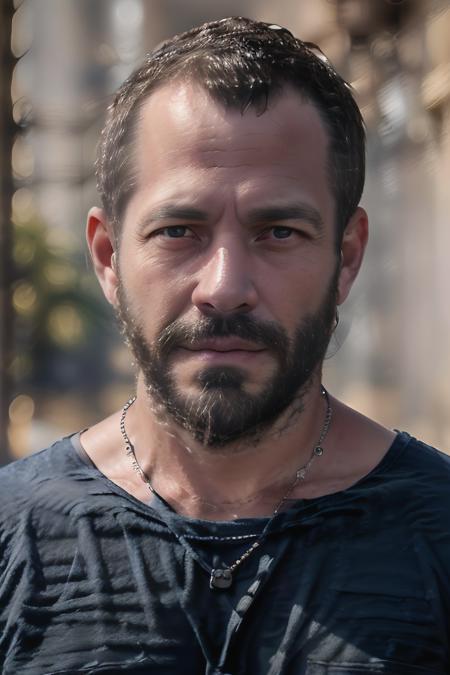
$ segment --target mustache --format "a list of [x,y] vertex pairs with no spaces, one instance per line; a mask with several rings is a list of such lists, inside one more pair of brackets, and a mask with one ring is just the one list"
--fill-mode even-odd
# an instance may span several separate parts
[[274,322],[256,320],[246,315],[232,315],[228,317],[203,317],[193,324],[188,323],[184,320],[177,319],[164,328],[158,337],[157,344],[158,352],[162,355],[166,355],[171,351],[183,344],[189,344],[194,345],[197,341],[217,337],[234,337],[246,340],[280,354],[284,355],[289,348],[289,340],[284,330]]

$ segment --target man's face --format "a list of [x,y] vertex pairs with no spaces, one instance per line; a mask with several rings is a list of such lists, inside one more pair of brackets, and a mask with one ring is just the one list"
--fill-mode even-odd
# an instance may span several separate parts
[[327,174],[327,136],[315,107],[289,88],[259,117],[251,107],[245,113],[225,109],[196,84],[172,83],[155,92],[143,106],[135,144],[138,184],[124,214],[119,257],[119,313],[149,391],[156,404],[206,446],[219,447],[245,436],[257,435],[271,424],[290,406],[295,407],[314,375],[318,374],[328,343],[335,311],[338,275],[334,223],[335,208]]

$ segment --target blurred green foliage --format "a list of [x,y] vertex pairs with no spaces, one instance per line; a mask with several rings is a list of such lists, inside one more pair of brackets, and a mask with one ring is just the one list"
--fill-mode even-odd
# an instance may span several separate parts
[[[46,227],[34,218],[23,222],[14,222],[13,268],[14,280],[11,291],[14,313],[15,353],[11,366],[11,374],[18,390],[27,385],[56,390],[72,385],[95,382],[102,364],[102,349],[92,348],[92,344],[101,345],[101,335],[110,330],[110,314],[105,303],[101,300],[95,280],[85,256],[81,253],[49,242]],[[76,369],[70,366],[72,354]]]

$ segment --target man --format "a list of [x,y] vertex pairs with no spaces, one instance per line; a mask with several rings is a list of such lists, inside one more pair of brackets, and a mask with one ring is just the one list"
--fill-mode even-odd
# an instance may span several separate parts
[[284,29],[244,19],[228,19],[203,26],[166,42],[121,87],[110,109],[100,145],[97,172],[103,207],[90,210],[86,233],[95,269],[107,300],[116,308],[138,367],[136,395],[108,419],[2,471],[0,593],[2,673],[134,673],[268,675],[387,673],[394,675],[449,673],[450,605],[449,461],[446,456],[403,433],[389,431],[335,400],[321,386],[321,366],[338,313],[359,270],[367,239],[367,216],[359,204],[364,178],[364,133],[360,114],[348,86],[312,46],[301,42]]

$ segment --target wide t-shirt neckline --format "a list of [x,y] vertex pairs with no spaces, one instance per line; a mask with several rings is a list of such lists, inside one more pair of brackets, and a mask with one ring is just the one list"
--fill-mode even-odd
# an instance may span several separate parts
[[[102,482],[108,491],[124,498],[140,511],[166,524],[168,516],[173,525],[183,529],[187,537],[191,536],[197,539],[210,538],[219,533],[221,539],[226,538],[228,530],[230,539],[251,537],[265,528],[271,517],[243,518],[232,520],[207,520],[189,517],[179,514],[159,495],[152,495],[148,503],[141,501],[116,484],[98,469],[84,449],[80,440],[81,431],[68,437],[73,457],[92,477]],[[388,450],[373,469],[346,489],[313,498],[296,500],[274,517],[270,529],[270,533],[287,529],[311,519],[315,519],[321,513],[354,496],[358,492],[366,488],[400,458],[412,438],[407,432],[397,432]]]

